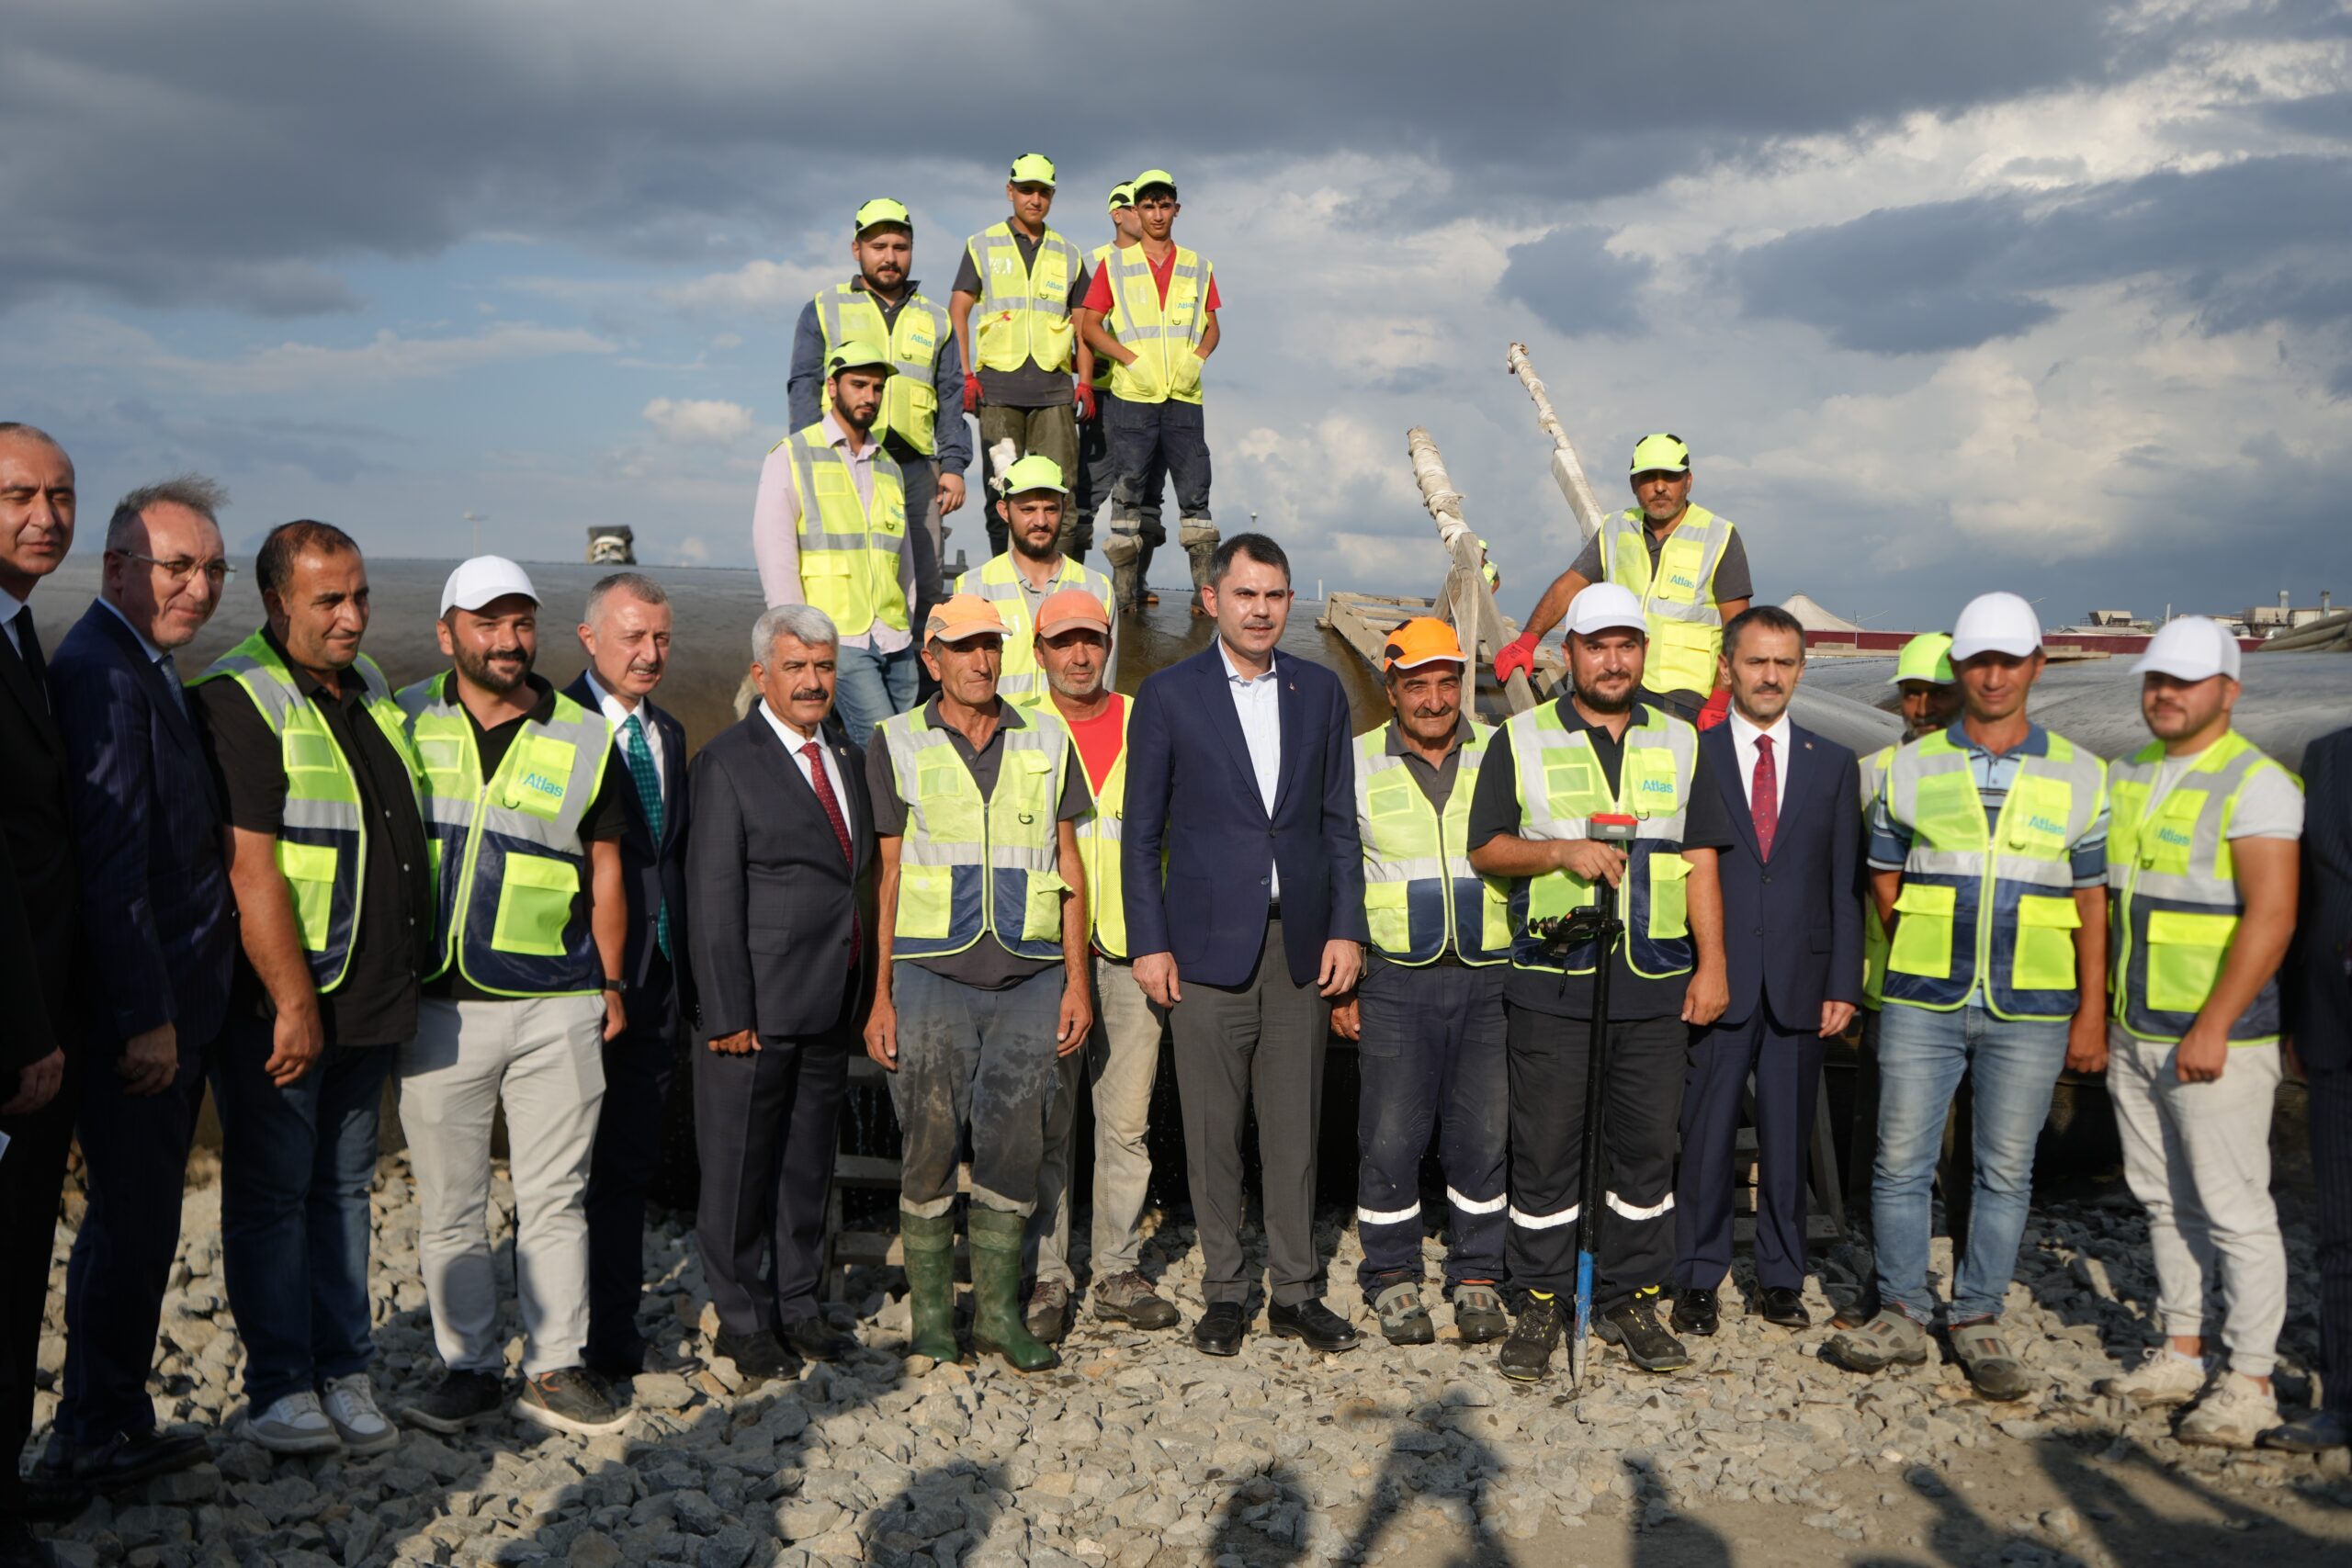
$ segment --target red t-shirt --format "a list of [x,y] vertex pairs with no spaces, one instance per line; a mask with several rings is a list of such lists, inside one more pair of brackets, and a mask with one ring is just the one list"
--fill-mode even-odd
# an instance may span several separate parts
[[[1114,304],[1110,277],[1111,266],[1107,265],[1094,269],[1083,309],[1108,315]],[[1161,261],[1153,262],[1146,256],[1157,284],[1160,300],[1164,308],[1171,280],[1177,250],[1172,244]],[[1212,275],[1204,310],[1213,312],[1222,309],[1216,277]]]
[[1099,794],[1119,759],[1124,740],[1123,721],[1127,697],[1114,693],[1101,716],[1086,721],[1063,720],[1069,729],[1094,793]]

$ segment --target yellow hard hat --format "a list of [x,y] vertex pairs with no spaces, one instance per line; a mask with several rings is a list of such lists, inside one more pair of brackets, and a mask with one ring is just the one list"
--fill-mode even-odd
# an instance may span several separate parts
[[1124,182],[1113,187],[1108,197],[1107,210],[1113,212],[1133,207],[1135,200],[1135,188],[1132,182]]
[[1634,450],[1629,468],[1630,474],[1659,471],[1679,473],[1690,469],[1690,455],[1688,446],[1679,437],[1668,433],[1648,434],[1640,440]]
[[1037,184],[1051,187],[1056,185],[1056,169],[1052,161],[1041,153],[1028,152],[1018,156],[1010,166],[1009,182],[1015,184]]
[[1928,632],[1914,637],[1900,650],[1896,671],[1887,683],[1897,684],[1909,681],[1920,681],[1939,685],[1955,684],[1956,678],[1950,658],[1952,637],[1942,632]]
[[853,339],[838,344],[825,359],[824,375],[829,379],[846,368],[881,367],[887,374],[892,368],[890,360],[883,350],[868,343]]
[[902,202],[891,197],[875,197],[859,206],[854,219],[854,235],[862,235],[868,229],[880,224],[897,224],[912,231],[910,213]]

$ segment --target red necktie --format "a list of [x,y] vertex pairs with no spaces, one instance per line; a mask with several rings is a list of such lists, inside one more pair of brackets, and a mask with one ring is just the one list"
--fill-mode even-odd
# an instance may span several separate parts
[[[854,860],[845,815],[835,794],[823,761],[823,753],[818,742],[810,740],[800,750],[808,761],[811,784],[831,824],[843,855],[854,869]],[[854,967],[862,948],[862,937],[854,914],[849,962]]]
[[1760,859],[1769,861],[1778,826],[1777,773],[1772,752],[1772,739],[1769,735],[1757,738],[1757,758],[1753,769],[1750,792],[1752,819]]

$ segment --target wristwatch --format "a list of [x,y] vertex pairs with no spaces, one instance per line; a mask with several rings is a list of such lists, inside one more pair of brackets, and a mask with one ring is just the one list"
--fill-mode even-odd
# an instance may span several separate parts
[[603,991],[615,993],[623,992],[626,988],[625,981],[617,977],[606,976],[603,982]]

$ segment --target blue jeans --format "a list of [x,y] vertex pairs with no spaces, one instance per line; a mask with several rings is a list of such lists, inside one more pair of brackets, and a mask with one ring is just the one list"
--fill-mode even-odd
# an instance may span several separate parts
[[838,650],[835,709],[850,742],[864,750],[876,725],[914,706],[921,667],[916,647],[910,646],[888,655],[868,647],[842,646]]
[[367,1369],[373,1355],[368,1281],[370,1234],[369,1195],[378,1164],[379,1115],[384,1089],[399,1052],[393,1046],[330,1046],[304,1077],[281,1089],[262,1070],[272,1050],[272,1024],[267,1019],[237,1017],[213,1068],[212,1084],[223,1128],[222,1248],[227,1294],[248,1356],[244,1388],[255,1413],[283,1397]]
[[2068,1021],[2007,1021],[1974,1005],[1945,1013],[1890,1001],[1882,1013],[1879,1036],[1881,1093],[1872,1223],[1882,1300],[1924,1324],[1931,1320],[1934,1303],[1927,1283],[1930,1229],[1930,1191],[1949,1107],[1964,1073],[1971,1076],[1973,1102],[1974,1197],[1962,1256],[1953,1282],[1949,1321],[1958,1323],[2000,1314],[2027,1218],[2034,1150],[2067,1049]]

